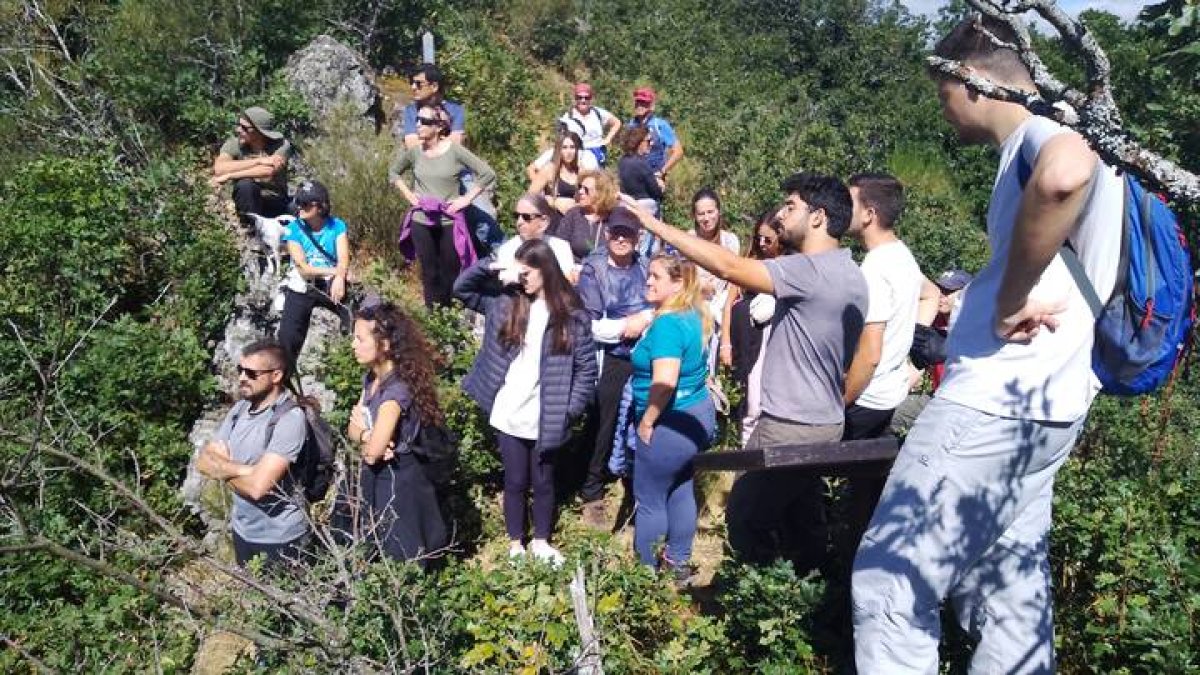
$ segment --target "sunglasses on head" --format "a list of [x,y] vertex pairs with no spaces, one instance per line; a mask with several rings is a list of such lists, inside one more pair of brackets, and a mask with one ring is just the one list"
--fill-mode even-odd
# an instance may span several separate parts
[[430,117],[417,116],[417,123],[422,125],[433,126],[439,125],[442,121],[435,117],[430,118]]
[[535,219],[544,217],[544,215],[540,213],[535,213],[521,212],[517,211],[519,212],[515,212],[515,216],[520,220],[526,222],[531,221]]
[[237,372],[239,375],[246,375],[250,380],[258,379],[261,375],[279,370],[279,368],[255,369],[248,368],[238,365],[237,368]]

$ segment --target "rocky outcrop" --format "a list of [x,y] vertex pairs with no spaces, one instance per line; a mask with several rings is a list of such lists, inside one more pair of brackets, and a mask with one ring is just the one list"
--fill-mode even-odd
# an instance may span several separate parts
[[340,107],[345,107],[378,130],[382,122],[381,97],[375,73],[358,52],[329,36],[323,34],[291,56],[283,70],[284,78],[306,101],[320,124]]

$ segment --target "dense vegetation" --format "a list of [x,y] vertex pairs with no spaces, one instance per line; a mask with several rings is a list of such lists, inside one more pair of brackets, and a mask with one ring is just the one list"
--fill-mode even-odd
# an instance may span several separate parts
[[[735,228],[776,199],[779,179],[799,168],[839,173],[888,169],[908,185],[911,204],[900,229],[926,271],[979,266],[987,255],[980,225],[994,165],[987,151],[960,147],[943,123],[921,59],[936,26],[882,0],[588,2],[573,0],[479,2],[218,0],[199,3],[24,1],[1,4],[0,184],[0,487],[0,669],[187,670],[195,659],[200,622],[253,628],[263,648],[244,668],[302,670],[418,664],[428,658],[436,670],[563,671],[580,650],[565,585],[570,571],[489,566],[486,546],[499,537],[494,462],[479,417],[454,387],[471,357],[470,340],[453,312],[424,316],[426,326],[452,357],[442,370],[447,407],[468,448],[456,500],[467,558],[425,577],[406,567],[376,564],[354,576],[353,604],[346,599],[335,562],[315,573],[323,617],[213,590],[204,611],[179,612],[166,591],[192,597],[179,578],[200,553],[201,524],[181,506],[178,490],[190,452],[186,433],[201,411],[221,400],[208,361],[239,286],[236,247],[201,176],[212,151],[231,129],[239,106],[263,103],[283,119],[367,255],[387,262],[398,199],[383,188],[388,140],[316,119],[276,75],[290,53],[324,31],[355,45],[378,67],[411,64],[420,30],[433,29],[456,97],[468,103],[470,143],[501,173],[500,200],[507,204],[524,186],[523,168],[567,98],[566,81],[587,77],[601,105],[627,116],[632,86],[652,83],[687,146],[687,159],[670,184],[668,218],[682,224],[690,192],[704,184],[718,185]],[[1093,410],[1084,441],[1059,478],[1054,546],[1059,651],[1063,672],[1186,672],[1200,666],[1200,466],[1196,461],[1200,388],[1186,369],[1169,394],[1138,401],[1101,400]],[[564,517],[565,552],[583,561],[609,672],[788,672],[845,668],[847,643],[837,603],[845,583],[836,573],[802,579],[786,562],[762,568],[723,562],[711,592],[696,604],[635,564],[617,539],[583,532]],[[1115,88],[1134,135],[1194,171],[1200,168],[1197,7],[1176,0],[1135,26],[1095,12],[1085,18],[1113,60]],[[329,353],[322,377],[343,394],[357,387],[356,369],[343,346]],[[364,273],[389,296],[411,297],[386,264]],[[1070,57],[1044,38],[1042,54],[1063,76],[1079,78]]]

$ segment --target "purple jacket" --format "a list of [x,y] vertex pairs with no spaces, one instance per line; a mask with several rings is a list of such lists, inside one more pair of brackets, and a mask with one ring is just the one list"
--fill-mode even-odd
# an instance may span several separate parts
[[425,214],[429,223],[440,223],[443,217],[449,217],[452,221],[455,248],[459,258],[461,269],[466,269],[476,262],[477,254],[472,244],[465,214],[462,210],[453,214],[447,213],[449,204],[435,197],[422,196],[416,205],[408,210],[398,233],[398,243],[401,253],[410,261],[415,259],[415,250],[411,237],[414,215],[419,211]]

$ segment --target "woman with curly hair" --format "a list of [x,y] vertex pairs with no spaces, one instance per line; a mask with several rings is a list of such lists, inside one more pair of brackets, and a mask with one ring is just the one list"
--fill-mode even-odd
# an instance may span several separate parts
[[[649,265],[646,284],[646,301],[655,309],[655,317],[631,353],[632,375],[631,382],[637,442],[634,454],[633,491],[636,502],[634,548],[643,563],[670,571],[681,585],[692,576],[688,565],[696,529],[697,509],[693,488],[693,458],[710,446],[715,435],[716,419],[715,407],[706,385],[708,374],[706,347],[714,325],[693,263],[671,254],[657,254]],[[660,555],[656,555],[657,542],[666,538]]]
[[364,539],[376,542],[380,551],[395,560],[414,560],[424,568],[429,556],[447,545],[447,531],[435,490],[418,459],[406,447],[423,424],[440,425],[445,421],[438,403],[434,370],[438,358],[416,321],[390,302],[363,308],[356,317],[353,334],[353,350],[356,361],[366,367],[361,398],[353,410],[347,430],[348,437],[359,446],[362,459],[359,482],[360,520]]
[[[569,440],[572,422],[582,414],[593,396],[598,370],[590,319],[582,307],[579,296],[564,275],[548,243],[538,238],[521,243],[511,267],[498,268],[486,259],[467,270],[455,283],[455,295],[469,308],[486,314],[486,325],[481,347],[471,370],[462,383],[464,391],[489,415],[489,424],[495,429],[504,469],[503,510],[511,558],[522,558],[527,552],[539,560],[559,565],[564,557],[549,544],[554,518],[554,467],[556,451]],[[529,491],[532,495],[533,534],[528,550],[523,545]]]

